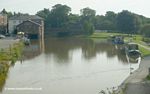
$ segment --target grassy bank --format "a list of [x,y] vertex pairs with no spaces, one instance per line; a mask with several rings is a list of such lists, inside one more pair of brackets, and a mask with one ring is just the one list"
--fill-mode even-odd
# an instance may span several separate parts
[[5,83],[5,79],[6,80],[9,68],[9,67],[8,63],[4,62],[1,62],[0,65],[0,91],[2,91],[2,89]]
[[107,39],[108,38],[112,35],[115,35],[113,36],[118,35],[123,35],[123,36],[127,34],[115,33],[110,33],[102,32],[100,33],[94,33],[94,34],[87,37],[91,38],[103,38]]
[[[150,54],[150,50],[149,51],[150,48],[149,45],[148,47],[144,41],[143,42],[143,37],[140,35],[132,35],[132,36],[127,34],[117,33],[113,33],[101,32],[99,33],[95,33],[92,35],[86,37],[91,38],[95,38],[99,39],[97,38],[102,39],[107,39],[111,36],[113,35],[114,36],[119,35],[124,36],[125,42],[127,42],[131,41],[135,43],[140,44],[139,47],[140,52],[141,50],[142,56],[142,57],[149,56]],[[149,49],[145,49],[148,48],[149,48]]]
[[139,49],[141,51],[142,55],[142,57],[149,56],[150,56],[150,51],[146,49],[145,48],[140,46]]
[[2,89],[5,83],[5,81],[7,77],[8,71],[10,66],[8,62],[11,61],[11,64],[14,64],[21,56],[23,47],[23,43],[21,42],[19,42],[14,44],[8,48],[2,49],[0,49],[0,91],[2,91]]
[[150,56],[150,47],[143,41],[143,37],[140,35],[134,35],[133,40],[133,42],[137,43],[138,45],[139,43],[139,49],[141,52],[143,57],[148,56]]
[[16,43],[9,47],[10,48],[2,49],[0,51],[0,62],[12,61],[10,62],[15,63],[17,59],[21,56],[23,47],[23,43],[21,42],[17,42],[19,43]]

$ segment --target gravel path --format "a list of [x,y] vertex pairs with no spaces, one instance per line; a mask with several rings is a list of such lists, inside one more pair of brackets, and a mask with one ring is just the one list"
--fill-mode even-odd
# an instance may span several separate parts
[[150,82],[148,81],[144,81],[144,80],[149,73],[150,63],[150,55],[149,57],[145,57],[141,62],[139,69],[137,70],[127,78],[123,84],[125,84],[123,85],[127,84],[126,91],[125,89],[125,94],[150,94]]
[[19,41],[20,40],[16,40],[9,38],[7,39],[0,39],[0,49],[8,48],[9,46],[14,44],[15,43]]

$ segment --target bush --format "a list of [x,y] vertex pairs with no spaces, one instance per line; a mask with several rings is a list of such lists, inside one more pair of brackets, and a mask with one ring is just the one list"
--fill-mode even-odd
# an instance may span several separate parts
[[145,78],[148,80],[150,80],[150,75],[149,75]]

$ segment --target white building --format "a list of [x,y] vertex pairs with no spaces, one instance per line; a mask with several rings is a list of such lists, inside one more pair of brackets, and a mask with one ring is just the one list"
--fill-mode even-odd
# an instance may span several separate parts
[[[36,21],[38,23],[41,24],[41,23],[39,23],[41,21],[41,19],[43,20],[41,17],[35,15],[17,15],[17,16],[13,16],[13,17],[9,18],[9,21],[8,21],[8,29],[10,34],[14,33],[15,30],[16,30],[16,26],[20,24],[23,22],[28,20]],[[39,21],[39,22],[38,22]]]

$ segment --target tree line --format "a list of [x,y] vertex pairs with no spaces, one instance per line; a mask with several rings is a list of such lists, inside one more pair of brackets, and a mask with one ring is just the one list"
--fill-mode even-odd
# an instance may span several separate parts
[[44,8],[43,10],[39,11],[35,14],[45,19],[45,27],[46,28],[48,32],[51,32],[47,29],[60,29],[61,31],[68,32],[77,32],[80,34],[89,34],[87,35],[93,34],[96,28],[96,30],[105,30],[109,32],[118,32],[131,34],[140,33],[146,25],[146,29],[150,23],[150,18],[147,18],[141,15],[136,14],[131,12],[127,10],[124,10],[118,13],[112,12],[114,11],[109,11],[104,15],[96,15],[96,11],[90,8],[84,8],[80,10],[80,14],[75,14],[71,13],[71,9],[69,6],[65,5],[57,4],[58,5],[54,5],[51,10]]
[[[58,36],[60,36],[82,34],[90,35],[94,33],[95,30],[104,30],[110,32],[118,32],[132,34],[140,33],[148,36],[150,36],[150,34],[148,35],[147,32],[149,33],[150,23],[150,18],[144,17],[144,16],[133,13],[127,10],[124,10],[118,13],[116,13],[112,11],[107,11],[105,15],[96,15],[96,11],[90,8],[84,8],[80,10],[80,14],[75,14],[71,13],[71,9],[69,6],[60,4],[57,4],[53,6],[51,10],[47,8],[44,8],[44,9],[37,12],[36,14],[44,19],[45,27],[45,32],[55,33],[56,32]],[[4,11],[8,14],[8,18],[9,17],[16,15],[27,15],[29,14],[15,13],[8,12]]]

